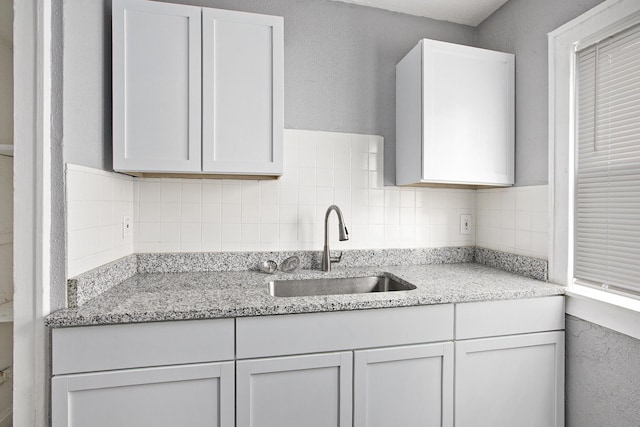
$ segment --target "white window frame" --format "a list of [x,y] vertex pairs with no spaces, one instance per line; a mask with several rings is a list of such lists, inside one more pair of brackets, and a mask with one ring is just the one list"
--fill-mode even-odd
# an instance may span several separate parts
[[550,208],[549,278],[551,282],[568,286],[566,312],[570,314],[640,339],[640,300],[573,284],[574,196],[574,137],[575,125],[574,102],[575,53],[577,46],[593,43],[640,21],[640,3],[636,0],[607,0],[589,11],[548,34],[549,60],[549,204]]

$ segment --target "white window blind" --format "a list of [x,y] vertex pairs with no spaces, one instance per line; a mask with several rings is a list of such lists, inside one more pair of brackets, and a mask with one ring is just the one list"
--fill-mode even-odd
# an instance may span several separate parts
[[576,282],[640,295],[640,25],[636,25],[577,52],[576,105],[577,109],[576,134],[575,242],[574,273]]

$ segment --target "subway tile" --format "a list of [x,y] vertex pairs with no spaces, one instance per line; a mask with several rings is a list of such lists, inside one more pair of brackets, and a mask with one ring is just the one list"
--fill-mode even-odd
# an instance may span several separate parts
[[317,168],[334,169],[334,146],[332,138],[329,136],[324,136],[319,138],[318,137],[316,148],[316,164]]
[[161,222],[161,202],[141,202],[139,210],[139,222]]
[[323,187],[334,187],[334,169],[330,169],[320,168],[316,170],[316,183],[318,187],[322,186]]
[[222,204],[222,224],[237,224],[241,223],[242,219],[242,204]]
[[[226,224],[222,227],[221,234],[221,243],[227,247],[236,247],[228,244],[237,243],[237,244],[241,243],[242,230],[242,226],[238,223],[239,224]],[[238,244],[237,248],[239,248]]]
[[351,170],[348,168],[344,169],[334,169],[334,186],[337,188],[351,188]]
[[368,188],[369,186],[368,178],[369,173],[367,171],[355,170],[351,172],[351,187],[355,189],[356,188]]
[[222,182],[219,180],[205,180],[202,185],[202,204],[222,204]]
[[222,201],[223,205],[234,204],[242,204],[242,182],[235,180],[223,180],[222,185]]
[[384,206],[388,208],[399,208],[400,206],[400,193],[398,190],[394,189],[386,189],[384,190],[385,194],[385,202]]
[[260,182],[260,199],[261,205],[277,205],[279,202],[279,185],[278,181],[274,180],[265,180]]
[[315,204],[311,205],[300,205],[298,208],[298,222],[301,223],[312,223],[312,224],[316,222],[316,208]]
[[415,225],[415,208],[407,208],[403,207],[401,208],[400,209],[400,224],[403,225]]
[[140,182],[139,190],[140,192],[139,198],[140,202],[161,202],[161,186],[160,182],[150,181],[145,180],[145,181]]
[[369,167],[369,154],[366,152],[351,152],[351,169],[354,170],[367,171]]
[[[181,186],[180,182],[170,181],[163,181],[160,183],[161,191],[161,200],[164,202],[175,202],[179,203],[182,201],[181,192]],[[141,185],[141,192],[145,192],[147,190]]]
[[369,136],[360,134],[351,134],[351,149],[352,153],[369,153]]
[[141,222],[138,224],[139,232],[139,237],[141,242],[160,242],[160,222],[149,223]]
[[279,221],[279,205],[274,205],[268,204],[266,205],[261,205],[260,210],[260,223],[262,224],[269,223],[273,223],[277,224]]
[[260,223],[260,207],[259,202],[255,201],[251,203],[243,203],[241,206],[241,221],[243,224],[252,223]]
[[369,209],[368,217],[368,221],[370,225],[383,225],[384,223],[384,209],[385,208],[381,207],[370,206]]
[[161,242],[180,242],[181,238],[181,227],[180,223],[176,222],[165,222],[160,224],[160,236]]
[[431,205],[430,199],[431,201],[430,193],[428,189],[424,189],[418,188],[417,190],[416,188],[415,201],[415,206],[418,208],[429,208]]
[[300,186],[299,189],[299,194],[298,198],[299,202],[299,205],[315,205],[317,198],[317,191],[315,186]]
[[515,228],[518,230],[531,231],[532,225],[532,217],[530,211],[516,211],[515,216]]
[[384,232],[385,226],[381,224],[369,224],[368,229],[368,238],[369,244],[373,247],[382,247],[384,244]]
[[178,202],[162,202],[160,205],[160,217],[161,222],[180,222],[182,217],[182,204]]
[[260,243],[260,225],[256,223],[252,224],[242,224],[241,231],[241,241],[244,245],[244,243]]
[[298,169],[299,177],[299,187],[308,186],[317,186],[316,173],[316,169],[311,167],[302,167]]
[[415,206],[415,191],[411,189],[402,189],[404,190],[400,190],[400,207],[403,208],[414,208]]
[[278,207],[280,212],[279,211],[280,224],[294,224],[298,222],[298,205],[282,205]]
[[202,205],[199,203],[183,203],[181,213],[181,223],[202,223]]
[[334,137],[334,169],[339,170],[350,170],[351,166],[351,151],[350,142],[349,138],[342,135]]
[[317,132],[301,132],[299,137],[298,158],[298,168],[309,168],[316,169],[316,156],[309,153],[316,153],[316,148]]
[[221,240],[222,232],[222,228],[221,224],[215,223],[203,223],[201,233],[202,231],[201,239],[203,246],[212,247],[219,247]]
[[500,227],[504,229],[515,229],[515,211],[511,210],[504,210],[500,212]]

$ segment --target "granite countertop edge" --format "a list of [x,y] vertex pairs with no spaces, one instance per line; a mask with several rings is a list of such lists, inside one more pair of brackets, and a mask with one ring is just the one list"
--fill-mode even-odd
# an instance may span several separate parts
[[[139,273],[117,285],[79,307],[59,310],[45,317],[45,325],[51,328],[224,318],[342,311],[514,299],[564,295],[565,287],[521,276],[476,263],[404,266],[339,268],[330,273],[313,270],[301,270],[296,272],[271,275],[253,271],[182,273]],[[268,294],[268,283],[276,278],[280,280],[326,277],[357,277],[386,274],[415,286],[415,290],[362,294],[332,295],[305,297],[274,297]]]

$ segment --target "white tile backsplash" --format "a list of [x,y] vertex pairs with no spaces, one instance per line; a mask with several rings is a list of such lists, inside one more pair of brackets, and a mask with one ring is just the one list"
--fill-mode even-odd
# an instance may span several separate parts
[[[136,178],[73,165],[67,165],[66,187],[67,191],[68,273],[70,277],[134,252],[166,252],[322,249],[324,213],[329,205],[335,203],[342,209],[350,234],[349,242],[338,242],[334,215],[330,231],[332,249],[427,247],[473,245],[547,259],[547,185],[483,190],[383,187],[383,139],[378,136],[298,130],[285,130],[284,174],[279,180],[150,179]],[[472,234],[462,236],[459,232],[460,214],[472,214]],[[133,232],[130,238],[122,239],[121,221],[124,214],[133,218]]]
[[145,218],[145,238],[156,232],[159,239],[162,216],[160,201],[160,187],[154,183],[145,183],[142,198],[145,202],[140,202],[140,196],[136,198],[138,208],[134,216],[134,195],[133,178],[128,176],[75,165],[67,164],[66,173],[67,223],[67,275],[71,277],[114,260],[133,253],[134,237],[140,235],[135,223],[133,232],[126,238],[122,237],[122,217]]
[[476,210],[477,214],[476,245],[482,247],[544,259],[548,259],[548,185],[543,185],[533,186],[478,190]]
[[[135,249],[140,252],[164,252],[168,246],[180,251],[204,250],[276,250],[321,249],[323,241],[323,222],[326,208],[335,202],[342,210],[350,232],[350,241],[338,243],[335,225],[330,228],[332,247],[336,249],[402,247],[425,247],[475,244],[475,235],[460,235],[458,225],[460,212],[475,215],[475,190],[382,187],[383,140],[380,136],[297,130],[286,130],[284,144],[284,174],[279,180],[215,180],[135,179],[135,228],[142,230],[136,234]],[[436,209],[440,223],[431,221]],[[179,223],[180,227],[169,225]]]

